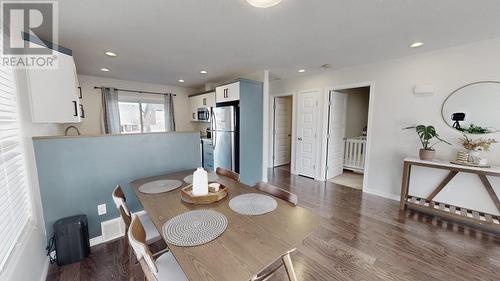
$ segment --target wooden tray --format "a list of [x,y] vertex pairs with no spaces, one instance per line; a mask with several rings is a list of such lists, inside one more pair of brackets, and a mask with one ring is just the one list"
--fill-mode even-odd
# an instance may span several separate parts
[[209,194],[208,195],[200,196],[193,196],[192,193],[192,184],[190,184],[185,187],[181,189],[181,200],[186,203],[195,204],[208,204],[213,203],[219,201],[223,199],[227,196],[228,192],[228,188],[225,186],[221,184],[220,187],[219,191],[215,193],[209,192]]

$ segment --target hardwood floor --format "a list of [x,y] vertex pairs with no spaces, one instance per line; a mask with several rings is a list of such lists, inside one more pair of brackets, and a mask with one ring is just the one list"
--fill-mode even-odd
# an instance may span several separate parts
[[[500,236],[412,211],[399,212],[399,202],[363,193],[361,191],[327,182],[318,182],[307,178],[290,175],[286,168],[277,168],[269,172],[269,182],[295,193],[299,196],[299,205],[313,210],[323,217],[319,229],[306,238],[292,258],[299,280],[307,281],[322,280],[499,280],[500,260]],[[127,261],[123,254],[123,245],[120,240],[111,243],[94,247],[91,255],[86,261],[59,268],[55,265],[51,265],[47,280],[127,280],[125,273]],[[282,268],[271,280],[287,280]],[[137,264],[134,269],[135,280],[143,280],[140,268]]]

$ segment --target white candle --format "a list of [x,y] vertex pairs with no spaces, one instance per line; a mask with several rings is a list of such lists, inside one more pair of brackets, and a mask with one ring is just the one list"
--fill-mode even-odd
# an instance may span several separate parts
[[194,196],[200,196],[207,195],[208,193],[208,176],[206,171],[202,168],[198,168],[194,173],[193,178],[193,188],[192,192]]

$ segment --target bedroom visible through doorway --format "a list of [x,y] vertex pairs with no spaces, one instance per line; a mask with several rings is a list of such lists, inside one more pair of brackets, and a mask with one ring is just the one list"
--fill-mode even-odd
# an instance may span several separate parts
[[359,189],[363,188],[367,147],[367,138],[368,118],[370,95],[370,86],[330,91],[330,97],[328,135],[327,174],[328,181],[341,185]]

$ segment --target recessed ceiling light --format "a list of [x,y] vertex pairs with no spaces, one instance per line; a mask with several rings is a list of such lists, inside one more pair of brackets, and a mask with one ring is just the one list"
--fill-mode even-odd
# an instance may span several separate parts
[[425,44],[422,42],[415,42],[409,45],[410,48],[416,48],[421,47]]
[[105,54],[106,55],[110,57],[117,57],[117,54],[113,52],[109,51],[106,51]]
[[249,4],[255,7],[262,8],[269,8],[278,5],[283,0],[246,0]]
[[209,73],[205,70],[201,70],[200,73],[202,74],[206,74]]
[[110,70],[106,68],[101,68],[100,70],[104,72],[109,72]]
[[299,73],[303,73],[307,71],[304,69],[299,69],[298,71]]
[[182,79],[179,79],[178,82],[182,83],[186,82]]

